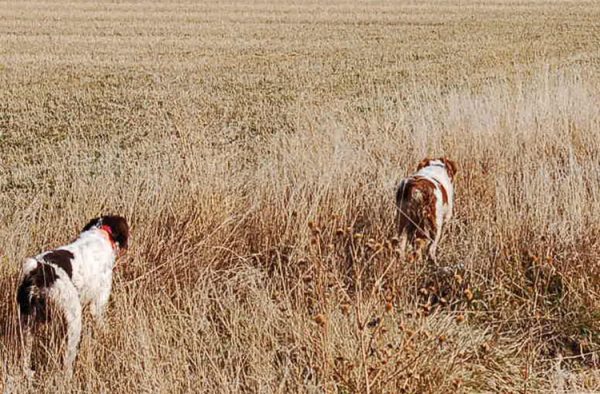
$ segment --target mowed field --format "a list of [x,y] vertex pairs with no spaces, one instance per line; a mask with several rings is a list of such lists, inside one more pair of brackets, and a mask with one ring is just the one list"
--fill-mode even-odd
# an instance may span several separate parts
[[[309,393],[600,392],[600,4],[594,1],[339,1],[287,2],[156,2],[0,1],[0,383],[6,392],[305,392]],[[123,213],[133,226],[130,249],[117,265],[105,331],[97,329],[87,318],[73,380],[65,382],[60,369],[60,329],[44,329],[34,355],[35,378],[29,383],[21,375],[16,290],[23,258],[71,242],[90,218],[105,213]],[[433,275],[424,262],[396,251],[394,185],[426,157],[450,156],[458,163],[456,214],[446,230],[438,255],[440,265],[464,264],[465,270],[450,276]]]

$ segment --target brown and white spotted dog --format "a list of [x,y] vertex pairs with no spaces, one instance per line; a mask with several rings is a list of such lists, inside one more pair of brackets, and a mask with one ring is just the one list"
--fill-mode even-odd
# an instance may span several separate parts
[[111,293],[113,271],[117,259],[128,247],[129,227],[124,217],[109,215],[93,219],[85,226],[77,239],[71,243],[26,259],[23,264],[22,280],[17,292],[17,298],[24,345],[23,359],[25,375],[32,377],[34,373],[31,367],[31,357],[33,342],[33,329],[39,323],[45,322],[48,318],[51,305],[64,316],[67,326],[67,345],[65,349],[64,363],[67,373],[71,375],[76,357],[82,329],[82,309],[88,306],[91,314],[100,327],[105,326],[103,315]]
[[446,158],[431,159],[427,158],[420,162],[415,173],[403,179],[398,187],[396,194],[397,218],[397,223],[400,236],[400,249],[404,254],[408,240],[414,245],[418,239],[429,243],[428,255],[431,260],[436,263],[436,250],[442,234],[443,225],[452,217],[454,202],[454,193],[453,182],[457,169],[454,162]]

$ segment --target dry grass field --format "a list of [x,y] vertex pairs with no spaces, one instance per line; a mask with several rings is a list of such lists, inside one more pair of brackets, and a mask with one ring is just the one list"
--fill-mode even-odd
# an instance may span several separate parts
[[[600,4],[594,1],[502,0],[251,2],[60,1],[0,1],[0,382],[5,392],[157,392],[456,393],[483,392],[600,392]],[[35,380],[22,379],[15,293],[23,258],[71,241],[90,218],[103,213],[122,213],[132,222],[131,249],[117,267],[105,331],[87,321],[73,379],[65,383],[60,371],[60,344],[54,329],[35,347]],[[464,264],[465,270],[454,276],[432,275],[424,262],[400,256],[394,247],[394,185],[424,157],[445,155],[458,161],[457,210],[437,255],[442,265]]]

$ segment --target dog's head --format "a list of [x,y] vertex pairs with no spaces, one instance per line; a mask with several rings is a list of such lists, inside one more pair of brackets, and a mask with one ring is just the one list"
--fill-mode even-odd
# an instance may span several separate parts
[[455,162],[449,159],[444,157],[440,158],[434,159],[427,158],[423,159],[417,166],[417,171],[425,167],[432,166],[439,166],[444,167],[447,173],[451,180],[453,180],[455,175],[457,171],[457,167]]
[[107,225],[110,229],[109,235],[121,251],[128,249],[129,231],[129,227],[125,218],[115,215],[107,215],[92,219],[83,229],[82,232],[95,228],[99,229]]

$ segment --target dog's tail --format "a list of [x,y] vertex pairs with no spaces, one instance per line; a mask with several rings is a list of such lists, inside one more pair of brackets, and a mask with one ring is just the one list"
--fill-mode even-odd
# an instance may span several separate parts
[[33,321],[44,322],[48,319],[47,296],[49,286],[53,284],[57,278],[57,274],[55,269],[52,265],[41,262],[32,258],[28,258],[23,265],[23,278],[17,292],[17,300],[21,317],[27,321]]

